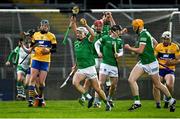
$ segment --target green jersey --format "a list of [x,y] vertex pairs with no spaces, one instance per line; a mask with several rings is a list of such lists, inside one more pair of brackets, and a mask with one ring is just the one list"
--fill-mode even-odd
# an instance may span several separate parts
[[75,55],[76,57],[76,61],[78,69],[81,69],[86,68],[92,66],[96,65],[95,64],[95,60],[93,54],[93,43],[89,41],[87,37],[82,40],[83,41],[76,40],[74,44]]
[[112,66],[117,66],[117,62],[115,56],[114,57],[115,51],[119,52],[118,51],[123,48],[123,43],[121,39],[119,38],[113,38],[109,35],[106,35],[104,36],[100,39],[98,40],[101,42],[103,49],[103,60],[102,62],[106,64],[108,64]]
[[[98,55],[95,49],[95,45],[94,47],[95,42],[103,36],[103,33],[99,33],[95,32],[95,37],[93,41],[93,50],[94,58],[98,58]],[[102,51],[102,47],[100,47],[100,51]]]
[[140,32],[138,40],[137,44],[138,42],[138,46],[139,48],[140,44],[145,44],[145,46],[144,50],[142,54],[139,54],[139,58],[141,63],[144,64],[149,64],[155,61],[156,61],[156,59],[154,55],[154,50],[152,37],[150,33],[145,29],[144,29]]
[[[99,33],[95,32],[95,37],[93,41],[93,45],[95,44],[95,42],[103,36],[106,35],[108,35],[110,30],[110,25],[109,24],[111,23],[107,23],[103,25],[103,29],[101,33]],[[94,46],[92,47],[94,47],[93,50],[95,59],[96,58],[98,58],[98,55],[96,51]],[[100,47],[100,51],[102,52],[102,47]]]
[[110,27],[111,26],[107,24],[103,26],[103,35],[109,35]]
[[18,64],[19,55],[20,47],[18,46],[12,51],[11,52],[8,57],[7,61],[11,62],[16,65]]

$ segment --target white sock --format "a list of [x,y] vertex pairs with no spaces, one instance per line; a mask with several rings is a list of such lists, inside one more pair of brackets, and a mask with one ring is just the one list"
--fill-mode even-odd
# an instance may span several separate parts
[[86,94],[86,98],[89,100],[93,97],[89,94]]
[[135,99],[134,104],[141,104],[140,100],[136,100]]
[[169,101],[170,105],[172,105],[174,103],[175,99],[173,98],[172,97]]

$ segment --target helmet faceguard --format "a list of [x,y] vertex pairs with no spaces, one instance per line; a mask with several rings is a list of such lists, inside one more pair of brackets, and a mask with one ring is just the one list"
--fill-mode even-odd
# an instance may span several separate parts
[[49,23],[49,21],[45,19],[43,19],[42,21],[41,19],[40,26],[40,30],[42,34],[47,33],[48,32],[50,28]]
[[115,36],[119,36],[117,37],[121,36],[121,32],[122,28],[121,25],[113,25],[111,28],[111,32],[115,34],[117,35]]
[[84,27],[79,27],[75,30],[79,31],[77,33],[77,39],[81,40],[86,37],[86,35],[90,32]]
[[170,31],[167,31],[163,32],[163,33],[161,37],[162,41],[163,39],[163,44],[164,46],[168,46],[171,42],[171,32]]

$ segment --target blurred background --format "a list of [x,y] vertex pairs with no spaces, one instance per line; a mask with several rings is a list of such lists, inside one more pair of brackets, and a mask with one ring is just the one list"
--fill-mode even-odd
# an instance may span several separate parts
[[[131,27],[131,23],[132,19],[137,18],[142,18],[145,22],[145,26],[150,32],[154,38],[160,42],[160,38],[162,33],[167,30],[171,29],[174,41],[179,42],[180,40],[180,15],[178,14],[172,15],[172,13],[179,10],[180,6],[180,0],[157,0],[112,0],[93,1],[87,0],[75,0],[77,1],[69,0],[1,0],[0,3],[0,100],[15,100],[16,93],[15,89],[16,75],[16,70],[15,66],[7,67],[4,65],[7,59],[8,54],[17,46],[19,37],[19,33],[23,31],[27,31],[28,29],[37,28],[39,24],[42,19],[48,19],[51,27],[50,31],[56,35],[58,43],[57,53],[52,56],[52,61],[50,71],[47,78],[46,82],[47,86],[46,91],[46,99],[56,100],[63,99],[76,99],[80,96],[71,84],[71,81],[62,89],[59,88],[62,83],[70,72],[72,66],[74,62],[73,43],[74,36],[71,31],[68,36],[68,40],[66,45],[62,45],[62,41],[64,37],[64,34],[68,26],[72,7],[76,5],[80,7],[80,11],[88,11],[91,9],[102,9],[106,11],[105,9],[120,9],[116,12],[112,12],[112,14],[116,23],[128,28],[128,33],[123,35],[122,38],[125,43],[129,43],[130,45],[134,45],[137,37],[133,32]],[[130,89],[127,80],[130,72],[137,61],[137,57],[134,53],[125,51],[125,55],[121,58],[123,59],[119,62],[120,68],[120,77],[117,90],[115,97],[117,99],[131,99]],[[147,75],[143,75],[138,82],[140,89],[140,94],[142,99],[152,99],[152,83],[150,79]],[[82,12],[76,16],[78,20],[83,17],[87,19],[89,25],[93,24],[94,20],[101,19],[103,10],[102,12]],[[10,12],[9,9],[60,9],[61,12]],[[180,67],[177,66],[176,74],[175,91],[174,97],[180,99],[180,88],[177,87],[180,85]],[[6,8],[5,12],[1,10]]]

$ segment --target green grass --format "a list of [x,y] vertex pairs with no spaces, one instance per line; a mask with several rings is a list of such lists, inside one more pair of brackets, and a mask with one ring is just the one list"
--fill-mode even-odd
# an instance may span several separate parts
[[148,100],[142,100],[142,107],[132,112],[127,111],[127,110],[132,103],[132,101],[123,100],[119,101],[115,101],[115,106],[110,113],[105,111],[104,103],[100,109],[94,108],[90,108],[89,110],[86,106],[82,107],[78,102],[79,101],[46,101],[47,105],[45,108],[41,108],[27,107],[27,102],[23,101],[24,102],[18,101],[1,101],[0,104],[0,118],[180,118],[180,104],[178,100],[177,102],[176,111],[174,112],[169,112],[169,109],[165,109],[161,108],[162,109],[156,109],[154,105],[154,101]]

